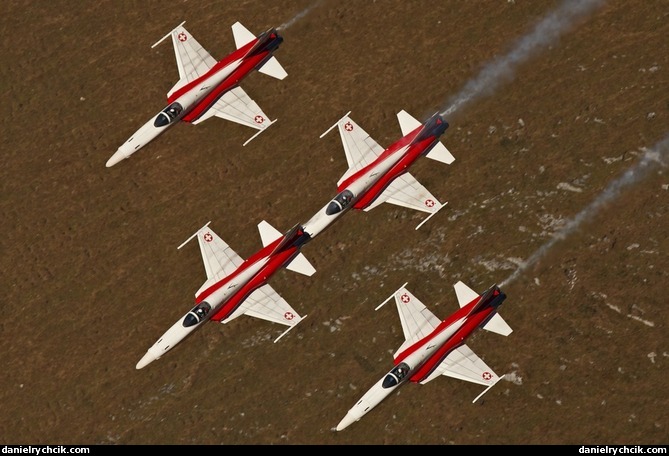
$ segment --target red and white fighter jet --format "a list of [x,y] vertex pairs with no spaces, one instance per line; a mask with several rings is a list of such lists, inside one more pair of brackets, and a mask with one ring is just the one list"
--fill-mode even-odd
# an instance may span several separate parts
[[442,321],[433,314],[411,293],[403,286],[376,308],[377,310],[394,296],[396,302],[404,334],[406,340],[394,355],[394,367],[366,393],[350,410],[337,426],[335,430],[340,431],[357,421],[407,381],[424,384],[442,375],[487,386],[483,392],[475,398],[473,403],[501,379],[464,342],[476,329],[481,328],[506,336],[513,331],[497,312],[506,296],[496,284],[480,295],[460,281],[454,285],[460,309]]
[[303,225],[305,230],[311,237],[315,237],[329,226],[345,212],[352,208],[368,211],[385,202],[429,213],[430,215],[418,225],[416,230],[444,206],[408,172],[409,168],[421,155],[450,165],[455,159],[439,139],[449,125],[437,112],[423,124],[404,111],[400,111],[397,116],[404,136],[385,149],[349,117],[350,111],[320,137],[321,138],[338,126],[349,168],[337,183],[338,194],[311,219]]
[[274,29],[270,29],[256,37],[239,22],[235,23],[232,28],[237,49],[219,62],[212,57],[184,27],[183,22],[151,47],[154,47],[168,37],[172,38],[180,79],[167,95],[168,105],[144,125],[121,146],[107,162],[105,166],[110,167],[129,157],[169,128],[180,121],[196,124],[215,116],[259,130],[256,134],[246,141],[244,145],[272,124],[268,117],[238,84],[244,78],[254,69],[265,74],[281,80],[288,75],[273,54],[284,39]]
[[274,342],[278,340],[303,319],[267,282],[282,267],[309,276],[315,274],[315,269],[300,251],[304,242],[308,240],[299,224],[283,235],[264,220],[258,226],[264,247],[245,261],[236,253],[206,224],[187,240],[178,247],[181,248],[193,238],[197,237],[207,277],[206,281],[195,294],[195,306],[166,331],[138,362],[136,368],[141,369],[166,353],[209,320],[227,323],[242,315],[246,315],[289,326]]

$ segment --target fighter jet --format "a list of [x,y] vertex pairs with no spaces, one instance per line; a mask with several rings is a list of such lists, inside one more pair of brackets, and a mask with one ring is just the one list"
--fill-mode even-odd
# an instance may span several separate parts
[[350,118],[348,113],[321,135],[321,138],[338,126],[349,168],[338,182],[337,195],[307,222],[303,225],[306,232],[313,238],[330,226],[334,221],[351,208],[368,211],[386,202],[431,214],[418,225],[417,229],[440,210],[444,205],[435,197],[408,172],[409,168],[420,156],[424,156],[450,165],[455,159],[439,139],[449,125],[437,112],[423,124],[402,110],[397,115],[403,136],[385,150],[356,123]]
[[315,269],[299,250],[307,238],[299,224],[283,235],[264,220],[258,226],[264,247],[245,261],[237,254],[206,224],[177,248],[181,249],[192,238],[197,237],[206,273],[207,279],[195,295],[195,305],[170,328],[157,341],[137,363],[136,368],[140,369],[162,356],[208,321],[227,323],[243,314],[288,326],[287,330],[273,341],[277,341],[304,318],[299,315],[267,282],[282,267],[309,276],[314,275]]
[[506,336],[513,331],[497,312],[506,296],[495,284],[480,296],[461,281],[454,285],[460,309],[442,321],[429,311],[404,285],[375,309],[378,309],[394,296],[406,340],[394,355],[394,367],[375,384],[349,411],[335,429],[341,431],[361,418],[407,381],[424,384],[442,375],[483,385],[487,387],[473,402],[479,398],[501,379],[498,375],[463,342],[477,329],[481,328]]
[[180,79],[167,95],[167,106],[155,115],[124,143],[118,149],[107,162],[105,166],[110,167],[129,157],[168,129],[180,121],[197,124],[211,117],[215,116],[260,130],[243,144],[245,145],[273,123],[268,117],[238,84],[254,69],[265,74],[281,80],[288,75],[273,54],[284,39],[274,29],[270,29],[256,37],[239,22],[233,24],[232,29],[237,49],[220,61],[213,58],[183,26],[183,22],[151,47],[156,46],[169,36],[172,38]]

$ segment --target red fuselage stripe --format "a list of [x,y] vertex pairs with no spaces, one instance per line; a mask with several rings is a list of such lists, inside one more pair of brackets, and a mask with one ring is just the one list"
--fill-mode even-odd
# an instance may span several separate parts
[[202,291],[196,298],[196,303],[199,303],[203,301],[212,294],[238,276],[243,271],[252,265],[268,256],[276,245],[280,242],[282,238],[280,238],[264,247],[242,263],[233,273],[217,282],[208,288]]
[[211,320],[216,321],[224,320],[234,312],[246,299],[253,291],[266,284],[269,279],[299,252],[297,247],[291,247],[272,256],[268,262],[252,279],[247,282],[225,302],[223,306],[212,316]]
[[479,311],[468,317],[466,321],[461,328],[457,330],[455,334],[426,361],[412,376],[410,380],[413,382],[418,382],[422,381],[430,375],[433,371],[444,359],[451,351],[462,344],[494,310],[491,306]]
[[[485,307],[470,315],[461,327],[437,351],[421,364],[421,367],[413,373],[410,381],[415,382],[420,382],[430,374],[443,360],[451,351],[463,343],[473,332],[495,309],[492,307]],[[440,333],[452,324],[464,317],[478,304],[480,297],[462,307],[443,321],[426,337],[418,341],[409,347],[397,356],[394,361],[395,365],[400,363],[409,356],[426,345]]]
[[[209,93],[199,102],[189,109],[188,113],[180,120],[187,122],[193,122],[203,115],[224,93],[232,88],[251,72],[250,71],[268,55],[270,51],[264,51],[253,55],[245,59],[242,63],[235,71],[213,90]],[[258,40],[256,39],[233,52],[217,63],[206,73],[200,77],[192,81],[173,93],[168,99],[168,104],[175,102],[181,97],[226,67],[233,62],[242,58]]]
[[227,318],[246,298],[253,291],[266,283],[272,275],[299,254],[299,248],[294,246],[283,249],[276,253],[272,254],[277,246],[284,240],[284,236],[277,239],[264,247],[250,257],[231,274],[204,290],[197,296],[195,302],[198,304],[206,299],[214,293],[231,282],[245,270],[260,261],[264,261],[269,255],[272,255],[267,263],[254,276],[228,297],[223,306],[212,316],[211,320],[218,321]]
[[206,111],[212,107],[224,93],[233,88],[253,70],[258,63],[269,53],[265,52],[243,61],[241,65],[227,78],[212,91],[208,94],[190,111],[182,119],[187,122],[193,122],[203,115]]
[[[433,145],[437,138],[433,135],[415,144],[411,145],[409,149],[399,161],[364,193],[354,204],[352,208],[359,209],[363,209],[371,204],[385,189],[390,183],[399,176],[407,172],[410,167],[425,151],[429,146]],[[410,143],[422,128],[419,127],[393,144],[381,154],[378,158],[368,165],[346,179],[338,188],[339,193],[366,174],[374,167],[394,152]]]

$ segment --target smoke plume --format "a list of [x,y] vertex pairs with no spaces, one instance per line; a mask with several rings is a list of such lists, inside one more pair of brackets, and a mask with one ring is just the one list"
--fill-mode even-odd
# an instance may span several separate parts
[[318,6],[322,3],[322,0],[318,0],[313,4],[303,10],[297,14],[291,19],[278,27],[277,26],[277,30],[284,30],[293,25],[297,21],[303,17],[307,14],[314,8]]
[[574,232],[583,222],[591,218],[605,205],[617,197],[623,189],[643,179],[657,165],[667,166],[666,161],[669,149],[669,134],[659,142],[651,149],[645,151],[640,160],[635,166],[628,170],[619,178],[610,183],[607,187],[595,200],[582,210],[560,230],[554,234],[552,238],[531,255],[515,272],[501,283],[500,287],[506,285],[516,278],[525,270],[539,261],[555,243],[566,238],[570,234]]
[[532,54],[554,42],[579,19],[585,16],[604,3],[603,0],[566,0],[561,6],[549,14],[540,22],[536,25],[532,32],[518,40],[507,55],[495,59],[484,67],[477,77],[467,82],[463,89],[448,102],[447,107],[440,114],[445,117],[451,115],[467,103],[484,96],[492,95],[501,83],[509,81],[513,78],[516,67],[528,59]]

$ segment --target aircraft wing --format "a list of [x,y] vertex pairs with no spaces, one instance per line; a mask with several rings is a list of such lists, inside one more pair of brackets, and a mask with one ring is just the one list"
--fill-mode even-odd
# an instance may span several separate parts
[[403,286],[394,293],[394,296],[398,311],[405,339],[405,341],[402,345],[395,353],[394,357],[411,345],[430,334],[441,322],[432,312],[427,309],[423,303]]
[[464,344],[449,353],[449,354],[433,372],[420,383],[424,384],[442,375],[486,386],[493,386],[500,378],[490,367],[465,344]]
[[179,246],[179,249],[194,237],[197,237],[206,273],[208,279],[196,293],[196,297],[203,290],[209,287],[210,285],[234,272],[244,261],[235,251],[212,230],[208,227],[209,222],[201,228],[190,238]]
[[[183,22],[170,32],[175,53],[176,60],[180,78],[176,85],[168,92],[168,98],[177,90],[185,85],[201,76],[211,69],[217,62],[183,26]],[[165,37],[152,46],[154,47],[162,41]]]
[[384,150],[370,135],[351,119],[347,114],[339,120],[336,124],[339,130],[349,169],[340,179],[337,184],[338,185],[348,177],[374,161]]
[[444,205],[436,198],[421,184],[408,172],[393,180],[383,192],[377,197],[375,201],[363,210],[368,211],[385,202],[432,214],[438,212]]
[[197,232],[197,237],[208,280],[213,278],[217,281],[227,276],[236,270],[244,261],[237,253],[212,230],[207,225]]
[[265,284],[251,293],[241,305],[226,319],[221,322],[226,323],[242,315],[258,318],[288,326],[291,328],[297,325],[304,317],[300,316],[270,285]]
[[226,92],[201,116],[192,123],[197,124],[213,116],[214,116],[262,131],[268,127],[273,123],[261,109],[255,101],[251,99],[241,87],[237,86]]

